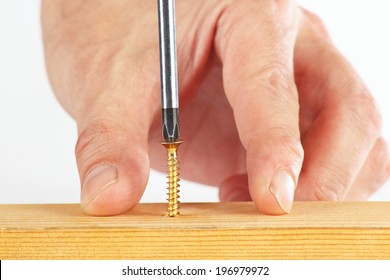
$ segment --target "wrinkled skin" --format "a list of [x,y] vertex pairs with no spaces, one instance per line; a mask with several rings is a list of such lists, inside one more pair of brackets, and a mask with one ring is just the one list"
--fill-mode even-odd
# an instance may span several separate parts
[[[261,212],[268,214],[284,214],[291,210],[295,190],[295,200],[365,200],[389,178],[390,166],[387,146],[380,134],[381,118],[372,96],[351,66],[334,47],[321,21],[314,15],[297,7],[294,1],[263,0],[217,1],[177,0],[176,4],[177,20],[177,39],[181,134],[185,142],[180,148],[181,172],[183,178],[220,187],[220,200],[253,200]],[[150,167],[164,171],[166,160],[163,148],[158,144],[161,139],[160,77],[159,68],[157,6],[156,1],[103,1],[47,0],[42,2],[42,24],[48,74],[55,94],[63,106],[77,120],[79,139],[75,150],[82,188],[81,205],[86,213],[94,215],[113,215],[122,213],[138,203],[146,186]]]

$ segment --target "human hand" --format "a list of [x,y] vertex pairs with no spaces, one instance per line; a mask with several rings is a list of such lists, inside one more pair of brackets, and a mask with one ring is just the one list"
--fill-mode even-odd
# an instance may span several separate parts
[[[385,142],[380,136],[380,116],[371,95],[350,65],[333,46],[321,22],[313,15],[298,8],[293,1],[258,0],[236,1],[197,1],[183,0],[176,3],[181,135],[186,140],[180,149],[182,178],[220,187],[220,199],[225,200],[253,200],[261,212],[269,214],[283,214],[291,210],[294,193],[297,200],[322,200],[365,199],[382,185],[390,173],[389,156]],[[162,170],[166,165],[165,153],[158,143],[161,139],[160,77],[159,71],[157,8],[156,1],[51,1],[42,2],[42,21],[48,74],[56,96],[68,112],[76,119],[79,133],[76,154],[82,189],[81,204],[86,213],[96,215],[110,215],[122,213],[138,203],[148,180],[149,166]]]

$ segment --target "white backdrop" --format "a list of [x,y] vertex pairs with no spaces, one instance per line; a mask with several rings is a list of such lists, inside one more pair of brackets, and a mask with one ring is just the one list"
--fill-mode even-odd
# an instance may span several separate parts
[[[74,156],[74,145],[76,141],[76,126],[73,120],[67,115],[54,98],[47,80],[44,66],[39,17],[40,9],[38,0],[0,0],[0,203],[77,203],[79,199],[79,183]],[[324,20],[335,43],[354,65],[372,91],[381,107],[384,119],[384,136],[390,143],[390,77],[389,73],[390,61],[390,2],[381,0],[336,0],[320,1],[300,0],[301,4],[320,15]],[[218,201],[217,189],[184,181],[182,185],[182,201]],[[165,200],[165,179],[163,174],[152,171],[148,186],[142,202],[161,202]],[[370,199],[374,200],[390,200],[390,181],[386,186]]]

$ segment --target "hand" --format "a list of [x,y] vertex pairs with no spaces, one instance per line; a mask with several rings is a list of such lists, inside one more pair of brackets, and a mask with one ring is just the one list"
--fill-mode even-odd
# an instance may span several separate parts
[[[364,200],[384,183],[390,172],[389,154],[384,140],[380,136],[381,120],[373,98],[351,66],[333,46],[322,24],[316,16],[298,8],[293,1],[257,0],[235,1],[198,1],[182,0],[176,2],[181,135],[185,142],[180,148],[182,178],[219,186],[221,200],[253,200],[261,212],[269,214],[284,214],[291,210],[294,193],[297,200]],[[96,215],[110,215],[122,213],[138,203],[146,186],[150,166],[165,172],[165,152],[158,142],[162,140],[161,123],[157,9],[157,1],[93,1],[45,0],[42,5],[42,21],[48,74],[56,96],[69,113],[76,119],[79,133],[76,154],[82,189],[81,206],[86,213]]]

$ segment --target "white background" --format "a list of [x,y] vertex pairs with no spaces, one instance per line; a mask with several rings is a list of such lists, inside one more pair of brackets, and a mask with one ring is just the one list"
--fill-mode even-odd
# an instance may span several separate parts
[[[46,260],[44,261],[2,261],[1,279],[8,280],[33,279],[50,280],[88,279],[100,280],[135,279],[149,280],[162,279],[176,280],[177,279],[199,279],[206,280],[210,279],[241,280],[263,279],[272,280],[293,279],[308,280],[349,279],[360,280],[364,279],[389,280],[389,261],[379,260],[373,261],[325,260],[310,261],[312,260],[288,260],[284,261],[280,260],[236,260],[232,261],[226,260],[165,260],[161,261],[153,260],[140,260],[90,261],[54,261]],[[170,270],[180,268],[183,274],[189,269],[192,271],[202,269],[206,269],[206,275],[200,276],[188,275],[172,276],[147,276],[143,275],[123,276],[123,268],[127,272],[128,265],[130,269],[138,270],[139,268],[154,269],[160,269],[165,268]],[[268,267],[268,275],[247,275],[246,273],[235,275],[228,275],[228,274],[217,276],[219,266],[220,272],[222,267],[228,268],[241,267]],[[193,275],[197,272],[191,272]]]
[[[75,123],[64,111],[57,102],[52,93],[45,74],[39,17],[40,9],[38,0],[0,0],[0,203],[77,203],[79,199],[79,181],[74,156],[74,145],[77,137]],[[384,119],[384,136],[390,142],[390,72],[390,2],[381,0],[339,1],[335,0],[321,1],[300,0],[301,4],[320,15],[325,22],[336,45],[349,59],[361,75],[381,106]],[[217,201],[217,188],[182,182],[182,201]],[[147,189],[142,201],[146,202],[165,201],[165,179],[163,174],[152,172]],[[373,200],[390,200],[390,181],[384,188],[372,197]]]

